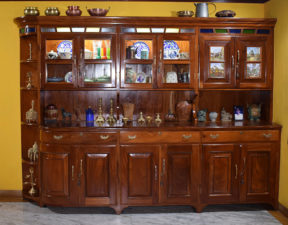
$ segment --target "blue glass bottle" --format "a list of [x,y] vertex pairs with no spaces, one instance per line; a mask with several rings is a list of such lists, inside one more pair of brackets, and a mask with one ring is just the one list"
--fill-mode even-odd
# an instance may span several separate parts
[[91,123],[92,122],[93,124],[94,120],[94,114],[92,109],[90,105],[86,111],[86,121],[87,123]]

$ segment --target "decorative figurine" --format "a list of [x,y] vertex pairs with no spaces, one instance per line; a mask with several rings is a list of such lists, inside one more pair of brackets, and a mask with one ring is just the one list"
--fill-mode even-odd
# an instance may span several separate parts
[[254,104],[250,105],[247,105],[248,113],[248,117],[250,121],[258,121],[256,122],[260,121],[261,115],[261,104],[257,105],[258,104]]
[[221,111],[221,121],[225,122],[233,120],[232,119],[232,114],[229,113],[225,111],[224,106]]
[[142,112],[140,112],[140,115],[137,121],[139,124],[144,124],[145,123],[145,119]]
[[127,125],[127,123],[129,119],[127,117],[123,117],[122,119],[124,123],[124,125]]
[[34,110],[34,100],[32,100],[31,103],[31,107],[26,113],[26,121],[28,124],[32,124],[37,122],[37,111]]
[[34,181],[34,171],[33,167],[30,167],[29,169],[29,173],[31,173],[27,175],[26,174],[25,179],[29,179],[31,180],[23,183],[26,184],[30,184],[31,186],[30,190],[27,192],[31,195],[29,196],[34,196],[36,193],[37,192],[35,188],[33,187],[36,186],[36,181],[35,183],[36,178]]
[[147,124],[151,124],[153,118],[151,117],[153,116],[146,116]]
[[89,123],[93,123],[94,121],[94,114],[92,109],[91,106],[88,106],[88,109],[86,111],[86,122]]
[[104,124],[105,120],[105,119],[102,114],[102,99],[101,97],[98,101],[98,116],[96,118],[96,122],[99,126],[100,125]]
[[218,113],[216,112],[211,112],[209,113],[209,117],[211,121],[212,122],[216,122],[217,116],[218,118]]
[[108,124],[112,125],[115,124],[117,120],[116,119],[114,116],[114,109],[113,104],[114,106],[113,101],[113,100],[111,97],[110,102],[110,115],[107,117],[106,122],[107,120]]
[[66,122],[66,118],[69,118],[69,121],[71,121],[72,115],[70,112],[65,111],[65,109],[63,108],[61,109],[62,115],[62,120],[65,120]]
[[197,113],[197,117],[199,122],[206,122],[206,115],[208,110],[206,109],[202,109],[204,110],[199,110]]
[[48,104],[50,105],[46,106],[45,112],[46,116],[46,119],[49,120],[57,120],[58,118],[58,111],[57,107],[53,104]]
[[26,77],[27,75],[27,83],[26,87],[27,89],[31,89],[33,87],[32,84],[32,72],[27,72]]
[[36,162],[36,160],[38,157],[38,146],[36,141],[35,141],[32,147],[28,149],[28,158],[29,158],[31,162]]
[[197,115],[196,104],[192,104],[192,113],[195,124],[197,124],[198,120]]
[[162,121],[160,117],[160,113],[156,113],[155,123],[158,125],[160,125],[160,124]]
[[[74,113],[76,117],[76,121],[80,121],[80,119],[81,111],[79,107],[77,107],[74,109]],[[93,121],[94,119],[94,114],[93,116]]]
[[122,104],[123,108],[123,111],[124,117],[128,118],[131,122],[133,119],[133,113],[135,105],[132,103],[124,103]]
[[176,113],[178,121],[189,121],[191,120],[192,104],[187,101],[180,101],[182,102],[178,102],[176,106]]
[[235,121],[242,121],[244,119],[243,108],[242,106],[234,106],[234,117]]

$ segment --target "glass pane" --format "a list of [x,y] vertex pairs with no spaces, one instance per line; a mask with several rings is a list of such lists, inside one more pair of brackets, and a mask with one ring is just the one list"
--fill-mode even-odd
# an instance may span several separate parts
[[247,66],[246,78],[249,79],[257,78],[261,78],[261,63],[247,63],[246,66],[247,64],[246,68]]
[[212,78],[221,79],[225,78],[225,70],[224,63],[210,63],[209,74],[209,78]]
[[107,83],[111,83],[111,65],[109,64],[86,64],[85,67],[85,71],[84,82],[96,82]]
[[106,27],[108,28],[102,27],[101,30],[102,33],[111,33],[115,32],[116,29],[113,27]]
[[164,33],[165,28],[151,28],[152,33]]
[[182,28],[180,31],[180,33],[195,33],[195,29],[193,28]]
[[136,28],[137,33],[150,33],[150,28]]
[[48,64],[47,67],[47,81],[48,83],[61,82],[72,83],[73,79],[72,74],[72,65],[70,64]]
[[47,28],[43,27],[41,28],[41,32],[56,32],[56,29],[55,28],[45,27]]
[[72,27],[71,30],[72,28],[72,32],[84,32],[85,30],[85,28],[83,27]]
[[57,32],[70,32],[70,30],[71,32],[70,27],[58,27],[56,28]]
[[125,77],[125,83],[152,83],[152,65],[150,64],[126,64]]
[[166,33],[179,33],[179,28],[166,28]]
[[46,58],[49,59],[71,59],[72,57],[72,55],[73,45],[71,40],[46,40]]
[[111,40],[85,40],[85,53],[84,58],[87,59],[109,59],[111,58],[110,54],[111,44]]
[[261,47],[247,47],[247,61],[261,61]]
[[121,32],[126,33],[135,33],[136,31],[136,29],[134,28],[128,28],[130,27],[126,28],[125,26],[125,28],[121,28]]
[[210,49],[210,61],[217,61],[224,62],[224,47],[222,46],[211,46]]
[[188,41],[180,41],[168,40],[164,40],[163,44],[164,54],[163,58],[166,59],[180,59],[184,60],[189,59],[190,55],[189,57],[190,42]]
[[163,83],[189,83],[190,81],[189,64],[171,64],[167,65],[167,63],[164,67],[164,72]]
[[152,40],[125,40],[126,58],[127,59],[152,59],[153,50],[152,47]]

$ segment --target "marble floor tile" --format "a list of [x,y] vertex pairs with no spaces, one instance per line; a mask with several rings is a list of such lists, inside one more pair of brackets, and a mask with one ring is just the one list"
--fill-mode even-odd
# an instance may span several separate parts
[[52,207],[42,208],[32,203],[26,202],[0,202],[0,225],[75,225],[208,225],[212,224],[227,225],[276,225],[280,224],[276,219],[265,210],[261,208],[253,206],[207,206],[202,213],[195,213],[191,207],[185,206],[153,207],[129,207],[123,211],[122,215],[116,215],[112,209],[108,208],[72,208]]

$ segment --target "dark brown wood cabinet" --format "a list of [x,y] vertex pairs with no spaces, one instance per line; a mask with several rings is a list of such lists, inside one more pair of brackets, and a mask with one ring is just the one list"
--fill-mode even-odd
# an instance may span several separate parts
[[[43,205],[68,206],[106,206],[114,208],[118,214],[127,206],[192,205],[199,213],[207,204],[240,203],[268,203],[278,208],[279,159],[281,126],[273,123],[273,31],[276,19],[212,18],[104,17],[56,17],[37,16],[16,18],[15,21],[20,29],[20,64],[23,189],[23,197]],[[220,113],[223,108],[232,114],[234,105],[243,106],[244,121],[221,121]],[[251,104],[261,104],[261,121],[249,121],[248,109]],[[102,113],[106,123],[86,122],[86,110],[89,106],[94,110],[95,118]],[[122,122],[124,115],[123,103],[134,103],[133,118],[126,124]],[[208,109],[206,122],[198,122],[196,117],[197,111]],[[140,113],[153,118],[151,122],[137,123]],[[210,122],[208,114],[214,111],[219,113],[216,122]],[[190,107],[185,111],[188,115],[185,121],[181,107],[184,103]],[[117,123],[107,123],[107,117],[113,113]],[[154,122],[158,113],[162,123]],[[176,120],[170,118],[176,115]]]
[[203,146],[203,152],[202,152],[204,160],[203,159],[202,188],[202,198],[204,202],[209,203],[230,202],[234,202],[237,200],[238,190],[238,154],[237,147],[232,144],[208,144]]
[[150,205],[157,202],[158,191],[159,169],[159,154],[160,146],[154,145],[141,146],[133,145],[129,145],[120,147],[121,155],[121,172],[120,170],[121,178],[121,203],[125,205],[142,204]]
[[77,179],[75,157],[74,149],[69,146],[59,146],[51,145],[47,144],[42,146],[42,151],[40,154],[41,165],[40,172],[41,170],[42,197],[42,201],[46,204],[50,204],[55,205],[60,204],[64,206],[73,205],[77,205],[78,203],[76,186],[77,184]]

